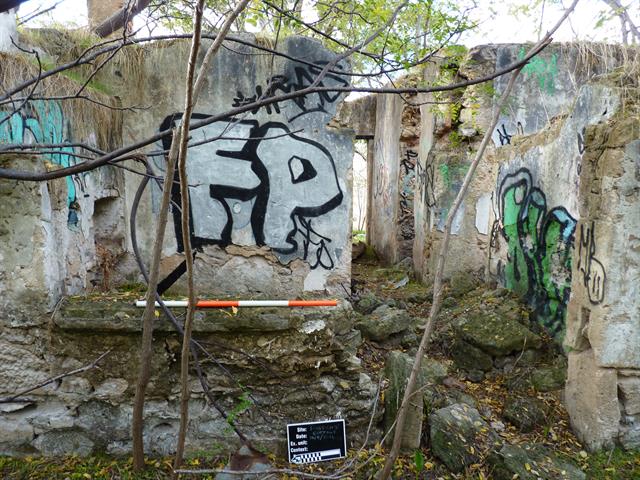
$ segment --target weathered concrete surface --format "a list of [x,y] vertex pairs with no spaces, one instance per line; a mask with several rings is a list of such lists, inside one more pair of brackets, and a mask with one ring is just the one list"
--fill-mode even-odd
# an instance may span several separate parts
[[[421,129],[420,111],[417,94],[401,98],[396,95],[377,95],[374,140],[368,144],[373,147],[370,160],[368,181],[370,193],[368,199],[371,204],[367,211],[368,217],[368,225],[367,238],[381,260],[386,264],[394,264],[406,258],[412,259],[415,233],[415,210],[419,168],[418,161],[418,147]],[[411,86],[416,84],[420,78],[414,75],[409,75],[400,81],[402,86]]]
[[[109,281],[108,274],[123,252],[124,228],[120,217],[109,219],[107,204],[122,209],[124,201],[116,195],[122,191],[123,178],[121,172],[110,166],[97,171],[79,174],[41,184],[1,180],[0,187],[3,207],[0,211],[0,283],[3,293],[0,303],[0,324],[31,325],[42,323],[40,315],[55,305],[61,295],[78,293]],[[18,111],[4,107],[0,109],[0,144],[16,145],[79,142],[105,151],[121,141],[120,114],[88,102],[79,107],[74,103],[55,100],[34,100],[28,102]],[[75,147],[65,146],[52,153],[37,155],[2,155],[0,162],[3,166],[25,171],[44,172],[74,165],[80,161],[73,155],[82,153]],[[1,54],[6,80],[37,72],[20,52],[13,55]],[[54,85],[63,92],[79,88],[78,84],[61,77]],[[109,105],[113,99],[88,90],[89,97]],[[48,81],[43,79],[42,88],[54,88]],[[7,89],[14,85],[0,85]]]
[[330,128],[337,128],[344,130],[352,131],[354,136],[361,139],[370,139],[374,137],[375,133],[377,96],[373,95],[367,95],[354,100],[340,103],[335,116],[331,120],[329,124]]
[[7,52],[16,51],[17,49],[12,41],[17,42],[18,36],[17,37],[16,14],[16,9],[10,9],[9,11],[0,13],[0,52]]
[[613,446],[619,434],[620,412],[618,405],[617,374],[615,369],[602,368],[597,365],[592,349],[578,353],[568,353],[569,364],[565,403],[571,419],[572,426],[578,437],[591,449],[596,449]]
[[403,104],[401,99],[394,95],[379,95],[377,99],[376,114],[376,131],[373,148],[371,171],[369,186],[372,192],[370,214],[368,221],[368,237],[379,257],[387,264],[393,264],[399,261],[398,237],[396,227],[399,213],[398,188],[400,165],[400,138],[402,131],[402,112]]
[[[593,45],[586,49],[572,45],[554,45],[524,68],[507,110],[501,114],[498,128],[492,133],[493,147],[488,149],[462,209],[453,224],[453,232],[445,276],[452,277],[455,272],[484,270],[490,280],[494,280],[525,297],[534,309],[534,318],[570,351],[593,356],[593,364],[588,368],[575,359],[570,363],[567,396],[572,399],[572,420],[588,444],[595,446],[616,442],[632,447],[638,443],[640,419],[635,412],[634,401],[623,392],[639,378],[640,332],[638,294],[637,232],[640,228],[638,209],[638,165],[640,161],[637,73],[605,75],[639,57],[637,49]],[[447,201],[456,193],[472,154],[453,148],[456,143],[474,151],[494,112],[494,99],[484,87],[469,87],[454,101],[460,111],[435,113],[433,109],[422,107],[422,135],[418,161],[419,171],[416,196],[422,199],[415,207],[416,229],[414,263],[416,273],[427,282],[432,278],[441,237],[438,227],[446,217]],[[458,69],[463,78],[478,78],[523,56],[526,47],[519,45],[476,46]],[[575,371],[579,367],[604,378],[588,393]],[[624,369],[630,379],[616,394],[615,376]],[[493,81],[496,95],[505,89],[506,77]],[[599,414],[606,416],[605,426],[598,423]],[[433,66],[427,77],[439,74]],[[433,95],[425,95],[423,100],[434,100]]]
[[587,145],[582,173],[581,219],[576,234],[576,241],[569,323],[572,327],[566,343],[573,348],[582,348],[586,342],[593,348],[598,364],[607,367],[640,369],[640,319],[638,315],[640,309],[638,283],[640,279],[640,262],[638,232],[640,228],[640,215],[637,208],[640,197],[638,185],[638,166],[640,162],[640,140],[630,140],[640,137],[640,121],[636,120],[631,123],[623,120],[587,132]]
[[[480,139],[476,115],[481,115],[491,104],[491,97],[482,89],[470,87],[463,93],[456,92],[449,94],[428,94],[421,97],[422,102],[447,102],[438,108],[429,103],[421,106],[421,135],[416,172],[416,192],[414,206],[415,216],[414,267],[417,275],[425,282],[432,281],[447,215],[460,188]],[[491,207],[487,187],[494,180],[496,168],[492,152],[490,148],[470,187],[468,195],[453,220],[450,254],[457,261],[445,263],[445,279],[458,272],[482,272],[486,264],[487,248],[486,241],[491,219]],[[425,81],[430,82],[442,75],[447,75],[439,65],[431,65],[424,71]],[[457,81],[462,79],[453,74],[453,79]]]
[[[335,295],[345,295],[340,285],[349,281],[351,248],[350,232],[352,140],[350,135],[326,127],[344,95],[322,93],[266,106],[254,111],[239,113],[233,120],[221,119],[192,132],[193,143],[201,143],[190,148],[188,167],[192,243],[198,250],[195,262],[197,291],[202,294],[216,294],[294,296],[306,291],[330,292]],[[245,105],[264,94],[268,96],[302,89],[313,81],[321,66],[336,56],[314,41],[300,37],[289,37],[282,42],[281,50],[312,64],[302,64],[276,57],[273,65],[246,46],[230,43],[231,49],[222,49],[211,66],[192,121]],[[126,129],[136,138],[142,138],[179,124],[184,99],[183,84],[175,80],[182,77],[188,51],[187,41],[159,44],[144,50],[140,68],[146,73],[135,90],[125,82],[122,93],[124,102],[145,103],[150,108],[126,119]],[[149,258],[154,236],[154,222],[159,204],[159,190],[154,185],[151,195],[146,194],[138,214],[138,234],[143,255]],[[165,279],[183,262],[182,234],[178,210],[174,209],[167,231],[162,268]],[[342,61],[322,84],[345,86],[348,78],[339,74],[349,67]],[[129,208],[140,177],[128,174],[126,190]],[[165,156],[161,153],[152,156],[155,171],[164,172]],[[148,149],[151,153],[169,149],[170,137]],[[173,289],[184,290],[184,281],[179,277]],[[179,204],[179,192],[173,192],[173,201]],[[204,41],[203,52],[210,42]]]
[[489,264],[489,272],[505,286],[522,296],[532,305],[537,321],[543,325],[561,342],[566,328],[565,318],[572,287],[572,262],[574,250],[574,240],[577,236],[580,175],[584,145],[582,137],[587,126],[605,122],[615,114],[619,105],[617,94],[606,86],[585,86],[580,91],[573,108],[565,121],[510,147],[501,149],[498,158],[502,163],[499,170],[494,199],[494,208],[497,214],[492,230]]

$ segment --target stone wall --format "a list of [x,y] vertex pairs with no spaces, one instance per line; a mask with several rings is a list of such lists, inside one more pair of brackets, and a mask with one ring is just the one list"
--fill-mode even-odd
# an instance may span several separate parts
[[[134,261],[129,221],[140,180],[141,165],[130,161],[127,172],[109,166],[87,174],[40,184],[0,181],[3,209],[0,215],[1,301],[0,396],[6,397],[51,376],[92,363],[99,354],[109,351],[98,370],[90,370],[31,392],[24,401],[0,404],[0,454],[126,453],[130,452],[130,419],[139,354],[141,310],[132,306],[137,295],[117,290],[119,286],[135,287],[142,280]],[[352,133],[327,126],[343,96],[324,92],[239,114],[192,131],[188,168],[197,295],[241,298],[319,296],[344,297],[350,286],[351,189]],[[195,335],[211,352],[202,356],[204,373],[223,412],[236,412],[234,422],[251,440],[275,452],[284,449],[286,423],[324,418],[346,418],[353,444],[363,439],[377,388],[362,370],[356,351],[361,336],[354,330],[350,305],[341,301],[338,309],[222,311],[197,313]],[[123,106],[143,107],[126,113],[91,118],[89,108],[34,102],[0,126],[1,143],[81,142],[107,149],[152,135],[179,123],[184,93],[183,80],[189,42],[176,41],[146,45],[115,61],[99,76]],[[334,55],[313,41],[293,36],[281,42],[282,51],[309,61],[312,65],[258,55],[242,43],[231,42],[222,49],[210,69],[193,121],[243,105],[259,97],[303,89]],[[159,320],[154,337],[153,374],[148,392],[145,437],[148,453],[168,454],[174,449],[179,419],[178,411],[180,339],[171,326]],[[188,436],[188,449],[230,450],[237,440],[226,420],[206,399],[199,381],[192,379],[191,427]],[[162,277],[175,293],[184,290],[184,280],[179,273],[183,257],[179,222],[179,194],[175,191],[162,261]],[[144,261],[148,261],[154,238],[160,191],[154,184],[143,193],[137,214],[136,232]],[[40,170],[68,166],[76,161],[65,150],[45,157],[3,156],[3,165]],[[164,174],[166,140],[145,149],[155,173]],[[334,72],[323,82],[345,86],[348,77]],[[102,140],[105,129],[114,137],[109,145]],[[349,67],[340,63],[338,73]]]
[[[595,448],[619,443],[629,447],[638,447],[640,432],[638,413],[640,328],[636,297],[638,216],[638,88],[636,67],[639,51],[608,45],[552,45],[525,67],[492,135],[492,140],[454,222],[445,276],[455,281],[456,275],[476,275],[490,282],[496,282],[522,296],[531,306],[533,320],[541,324],[566,350],[570,359],[566,402],[576,431],[588,446]],[[421,134],[416,165],[414,267],[417,276],[428,283],[432,278],[446,217],[495,109],[495,99],[504,90],[508,77],[496,79],[491,86],[473,86],[447,94],[421,94]],[[482,77],[521,58],[528,47],[521,44],[474,47],[463,59],[446,58],[424,70],[424,82],[458,81]],[[401,147],[397,126],[379,114],[375,142],[384,141],[388,151],[398,152]],[[373,229],[372,245],[383,246],[383,258],[397,259],[401,248]],[[400,154],[384,158],[395,165],[375,165],[375,171],[393,171],[401,166]],[[394,225],[398,213],[379,211],[378,223]],[[394,207],[401,199],[399,191],[389,187],[386,205]]]

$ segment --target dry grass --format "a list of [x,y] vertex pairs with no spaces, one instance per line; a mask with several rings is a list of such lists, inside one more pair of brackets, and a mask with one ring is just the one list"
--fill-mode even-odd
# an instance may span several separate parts
[[[70,125],[76,138],[95,138],[95,142],[98,147],[106,150],[116,144],[116,139],[121,129],[122,120],[121,113],[110,108],[118,106],[116,101],[110,96],[89,86],[81,93],[88,98],[71,98],[59,100],[59,104],[63,112],[65,120]],[[14,55],[0,52],[0,90],[5,91],[31,78],[38,76],[39,72],[37,65],[33,63],[33,57],[25,54]],[[28,87],[15,96],[22,97],[31,94],[35,97],[72,97],[76,95],[82,83],[63,75],[54,75],[39,81],[32,94],[33,85]],[[9,105],[4,105],[3,110],[9,110]],[[22,103],[16,101],[16,106]]]

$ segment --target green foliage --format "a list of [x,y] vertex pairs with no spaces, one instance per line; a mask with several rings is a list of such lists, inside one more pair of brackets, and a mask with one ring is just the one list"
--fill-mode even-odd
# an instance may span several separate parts
[[419,474],[419,473],[423,471],[425,466],[425,457],[422,451],[420,450],[416,450],[414,456],[414,465],[416,472],[416,478],[418,478]]
[[463,144],[464,137],[456,130],[452,130],[449,134],[449,142],[451,146],[455,149],[461,147]]
[[229,426],[227,429],[229,434],[231,431],[231,427],[234,426],[235,422],[240,415],[249,409],[253,406],[253,402],[249,396],[249,393],[245,391],[238,399],[238,402],[228,414],[226,420]]
[[594,480],[617,480],[636,479],[640,478],[640,452],[637,450],[626,451],[618,448],[608,451],[602,451],[589,455],[586,459],[578,458],[589,479]]
[[[278,39],[294,34],[299,34],[317,38],[331,49],[345,51],[345,45],[355,46],[362,43],[391,19],[397,7],[403,3],[399,0],[343,0],[339,2],[304,2],[300,0],[259,1],[254,0],[237,20],[234,27],[238,31],[252,31]],[[363,49],[374,54],[375,60],[370,56],[360,54],[351,58],[353,70],[363,72],[376,70],[382,64],[394,68],[407,68],[430,53],[447,45],[456,34],[470,28],[471,24],[465,15],[473,3],[471,0],[409,0],[389,27]],[[190,31],[192,26],[191,9],[185,6],[187,2],[180,0],[173,0],[161,4],[153,14],[164,26],[176,31]],[[228,10],[228,3],[220,0],[207,0],[205,16],[210,20],[210,26],[218,24]],[[460,51],[465,47],[453,47],[452,52]],[[302,23],[313,24],[312,29]],[[327,37],[335,38],[337,42],[331,41]]]

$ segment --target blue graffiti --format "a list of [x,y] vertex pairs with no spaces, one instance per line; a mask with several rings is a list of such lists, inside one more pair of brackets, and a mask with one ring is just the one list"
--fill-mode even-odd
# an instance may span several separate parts
[[[0,143],[19,144],[30,144],[34,143],[53,144],[67,143],[68,139],[65,133],[65,124],[63,112],[58,102],[41,100],[35,100],[27,103],[20,111],[12,113],[7,120],[8,112],[0,112]],[[55,152],[43,155],[48,160],[64,168],[74,164],[74,149],[70,146],[55,147]],[[66,176],[67,187],[68,225],[74,225],[78,224],[76,188],[72,176]]]

